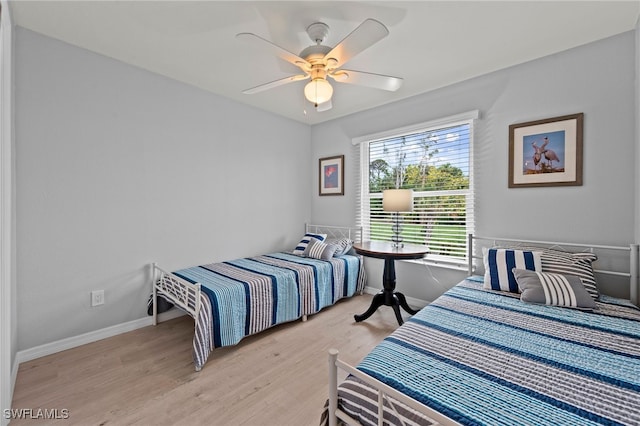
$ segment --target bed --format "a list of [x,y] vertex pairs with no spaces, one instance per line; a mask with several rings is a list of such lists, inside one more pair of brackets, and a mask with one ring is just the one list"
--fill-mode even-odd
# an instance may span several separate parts
[[[321,420],[322,424],[405,425],[457,424],[470,425],[539,425],[640,424],[640,311],[638,307],[638,246],[619,247],[520,241],[469,236],[469,269],[467,278],[420,311],[372,350],[356,368],[339,360],[337,349],[329,352],[329,397]],[[520,293],[494,287],[491,255],[507,259],[511,252],[538,253],[542,260],[535,271],[507,264],[516,279]],[[593,276],[596,284],[606,279],[629,282],[631,301],[598,294],[597,301],[587,289]],[[569,296],[563,301],[545,292],[544,279],[558,277],[570,284]],[[565,264],[553,257],[566,255],[573,263]],[[541,286],[546,295],[552,304],[539,300]],[[338,370],[348,377],[338,385]],[[590,263],[591,275],[579,269]],[[479,275],[475,275],[474,263],[478,263]],[[486,247],[474,249],[474,243]]]
[[[307,224],[304,235],[293,250],[195,266],[169,272],[153,263],[152,301],[160,297],[184,311],[194,319],[193,358],[196,371],[200,371],[214,348],[235,345],[243,338],[279,324],[300,319],[306,321],[307,317],[340,300],[363,291],[366,280],[361,256],[352,254],[351,245],[361,239],[361,228],[314,225]],[[157,303],[153,303],[153,325],[157,324]]]

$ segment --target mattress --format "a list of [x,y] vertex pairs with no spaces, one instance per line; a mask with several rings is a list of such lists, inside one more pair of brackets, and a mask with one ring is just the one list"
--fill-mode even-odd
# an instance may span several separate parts
[[201,308],[196,323],[193,346],[194,361],[197,370],[201,369],[213,348],[235,345],[243,338],[279,324],[295,320],[307,315],[314,314],[342,298],[351,296],[363,289],[365,284],[364,268],[360,256],[345,255],[323,260],[303,257],[283,252],[191,267],[172,272],[177,276],[190,282],[201,284]]
[[[511,294],[482,289],[482,283],[465,280],[424,308],[372,350],[356,368],[464,425],[636,425],[640,424],[640,310],[607,297],[607,303],[598,302],[592,312],[526,303]],[[377,395],[370,387],[350,375],[339,387],[339,407],[363,425],[377,424]],[[434,424],[430,419],[392,400],[385,403],[385,424],[400,424],[400,419],[410,424]]]

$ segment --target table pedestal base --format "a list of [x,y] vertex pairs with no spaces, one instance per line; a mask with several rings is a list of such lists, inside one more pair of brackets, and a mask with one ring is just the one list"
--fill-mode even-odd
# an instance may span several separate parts
[[400,310],[400,307],[410,314],[413,315],[419,311],[410,308],[405,297],[402,293],[384,290],[375,295],[371,304],[367,311],[365,313],[358,315],[354,315],[355,322],[360,322],[365,320],[371,316],[380,306],[391,306],[393,309],[399,325],[403,325],[403,321]]
[[353,316],[356,322],[360,322],[368,318],[381,306],[391,306],[395,313],[399,325],[403,325],[403,321],[399,307],[412,315],[416,314],[419,311],[410,308],[403,294],[395,291],[396,281],[394,258],[389,257],[385,259],[383,275],[383,290],[374,296],[372,303],[366,312],[362,314]]

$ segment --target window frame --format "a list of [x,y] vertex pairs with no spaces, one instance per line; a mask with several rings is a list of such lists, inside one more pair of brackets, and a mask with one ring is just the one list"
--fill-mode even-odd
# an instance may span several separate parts
[[[469,189],[435,191],[442,195],[449,193],[466,194],[466,234],[473,233],[475,229],[475,202],[474,169],[474,137],[476,122],[480,115],[478,110],[475,110],[459,114],[367,135],[357,137],[352,140],[353,145],[359,145],[359,181],[356,190],[357,195],[356,222],[363,230],[363,240],[371,239],[370,198],[381,198],[382,194],[371,197],[369,191],[370,153],[369,148],[370,144],[378,141],[410,135],[417,133],[434,131],[443,128],[469,124]],[[428,254],[425,258],[427,262],[435,265],[459,269],[466,268],[468,261],[468,239],[465,234],[465,244],[462,256]]]

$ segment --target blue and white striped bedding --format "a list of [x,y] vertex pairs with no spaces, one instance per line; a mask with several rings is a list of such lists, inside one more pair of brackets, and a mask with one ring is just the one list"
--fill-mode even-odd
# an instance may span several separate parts
[[[598,302],[595,311],[590,313],[566,308],[528,304],[499,292],[481,289],[482,284],[465,280],[419,312],[369,353],[357,368],[464,425],[634,425],[640,425],[640,310],[632,307]],[[364,395],[370,390],[351,376],[339,389],[342,409],[364,424],[376,424],[377,401]],[[407,411],[408,424],[432,424],[431,420]],[[398,424],[395,413],[389,411],[389,424]]]
[[202,291],[201,301],[203,306],[197,319],[193,345],[194,363],[198,371],[205,364],[209,354],[214,348],[237,344],[243,337],[257,333],[275,325],[313,314],[343,298],[351,296],[364,288],[365,280],[363,265],[359,256],[344,255],[325,260],[307,258],[283,252],[192,267],[173,272],[173,274],[193,283],[200,283]]

